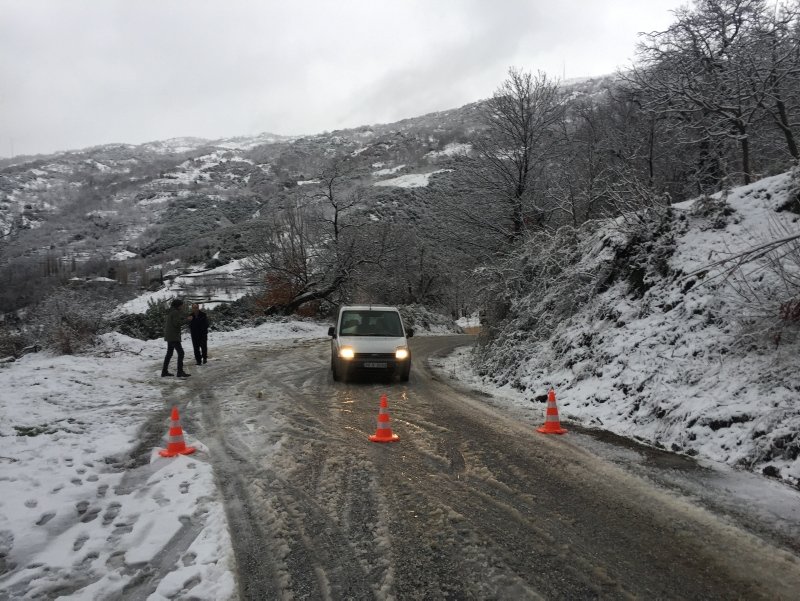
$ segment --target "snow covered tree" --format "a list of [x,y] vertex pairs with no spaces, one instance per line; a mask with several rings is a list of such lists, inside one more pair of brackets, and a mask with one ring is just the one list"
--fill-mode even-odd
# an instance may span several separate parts
[[535,181],[556,142],[556,132],[564,114],[564,107],[560,97],[558,83],[540,72],[535,75],[511,67],[506,79],[484,105],[483,117],[487,133],[476,144],[481,167],[474,170],[478,185],[497,207],[500,220],[492,219],[496,227],[501,227],[509,243],[518,240],[526,227],[542,228],[546,218],[546,210],[534,200]]
[[[741,173],[746,184],[752,180],[751,140],[753,127],[761,118],[775,80],[764,76],[762,65],[753,70],[752,52],[758,47],[755,42],[770,28],[769,9],[765,0],[695,0],[694,7],[684,7],[675,11],[677,21],[665,31],[647,34],[639,47],[638,55],[640,63],[627,78],[646,94],[646,107],[656,113],[669,116],[694,133],[693,143],[708,150],[713,149],[720,137],[736,142],[739,147]],[[782,66],[789,60],[775,57]]]
[[751,35],[749,41],[750,51],[743,53],[744,67],[755,81],[755,87],[763,90],[763,108],[785,138],[787,150],[793,159],[800,160],[800,152],[797,139],[800,116],[800,3],[796,0],[790,4],[779,7],[765,19]]
[[389,226],[369,221],[357,210],[361,202],[361,189],[351,181],[352,170],[345,161],[338,159],[331,162],[318,177],[320,184],[316,190],[291,200],[284,208],[273,213],[264,223],[264,227],[253,242],[256,253],[247,261],[251,274],[261,280],[266,288],[261,303],[267,313],[292,314],[304,305],[332,299],[365,266],[380,265],[390,248]]

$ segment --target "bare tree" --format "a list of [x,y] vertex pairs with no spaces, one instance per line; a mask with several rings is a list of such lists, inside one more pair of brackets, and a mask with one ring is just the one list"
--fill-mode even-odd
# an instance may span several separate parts
[[367,221],[358,210],[361,200],[361,190],[349,181],[348,165],[341,161],[333,161],[319,177],[321,184],[319,190],[297,198],[282,210],[273,214],[254,242],[257,252],[249,259],[248,266],[252,276],[257,277],[265,284],[264,304],[267,313],[291,314],[306,304],[331,299],[365,266],[380,265],[391,248],[389,226]]
[[363,204],[363,189],[357,185],[353,185],[350,181],[354,169],[347,156],[335,159],[324,168],[318,179],[321,181],[321,191],[310,194],[309,198],[322,201],[323,207],[318,219],[329,226],[333,240],[336,244],[351,228],[365,226],[364,218],[355,219],[354,214],[356,209]]
[[580,98],[569,104],[567,117],[561,124],[561,149],[558,153],[559,161],[547,170],[545,193],[550,202],[561,215],[561,222],[576,227],[586,220],[602,216],[608,197],[608,189],[612,182],[617,163],[629,164],[637,161],[637,152],[629,147],[623,138],[624,128],[630,128],[636,118],[625,114],[623,127],[618,128],[613,113],[625,104],[607,94],[599,103],[595,98]]
[[560,98],[558,84],[540,72],[535,75],[510,67],[507,78],[484,105],[483,116],[488,132],[477,144],[479,159],[485,168],[473,170],[480,186],[486,194],[501,206],[502,222],[494,221],[494,227],[502,228],[509,243],[518,240],[527,226],[541,227],[545,219],[545,209],[532,201],[536,175],[541,169],[556,141],[555,133],[564,114],[564,106]]
[[744,66],[755,83],[754,87],[763,91],[763,108],[784,136],[787,148],[793,159],[800,159],[800,151],[795,133],[800,126],[797,121],[800,117],[800,2],[796,0],[790,4],[778,7],[772,15],[767,15],[749,41],[749,51],[742,54]]
[[752,180],[751,149],[751,126],[760,119],[767,92],[766,84],[746,68],[744,57],[753,50],[752,35],[762,29],[768,15],[766,0],[695,0],[693,8],[684,7],[674,12],[678,20],[665,31],[647,34],[639,48],[640,66],[634,69],[628,79],[648,94],[650,110],[678,119],[696,132],[696,142],[712,146],[714,138],[728,138],[737,142],[740,149],[740,168],[745,184]]

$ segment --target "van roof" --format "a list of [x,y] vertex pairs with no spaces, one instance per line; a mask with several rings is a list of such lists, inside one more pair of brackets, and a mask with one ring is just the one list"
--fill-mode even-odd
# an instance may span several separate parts
[[339,311],[350,310],[381,310],[398,311],[397,307],[384,305],[350,305],[346,306],[342,306]]

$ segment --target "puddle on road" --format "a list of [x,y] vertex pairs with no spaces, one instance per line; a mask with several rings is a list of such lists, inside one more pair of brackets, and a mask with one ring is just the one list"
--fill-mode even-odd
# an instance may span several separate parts
[[691,457],[652,447],[607,431],[587,428],[574,424],[568,424],[569,431],[582,437],[582,446],[602,453],[604,457],[618,463],[628,464],[632,461],[657,469],[675,470],[689,473],[696,472],[709,473],[709,468],[701,465],[698,461]]
[[648,446],[606,431],[589,429],[569,423],[572,443],[639,476],[645,477],[662,487],[675,493],[695,499],[702,506],[717,514],[724,514],[748,530],[775,540],[796,553],[800,552],[800,493],[780,482],[771,480],[763,476],[704,459],[697,459]]

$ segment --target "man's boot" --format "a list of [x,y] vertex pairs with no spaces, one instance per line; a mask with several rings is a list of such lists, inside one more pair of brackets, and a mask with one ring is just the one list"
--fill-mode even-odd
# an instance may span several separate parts
[[177,377],[182,378],[186,378],[191,376],[192,375],[185,372],[179,372],[177,375]]
[[168,361],[165,360],[162,369],[161,377],[173,376],[174,374],[170,373],[168,370]]

